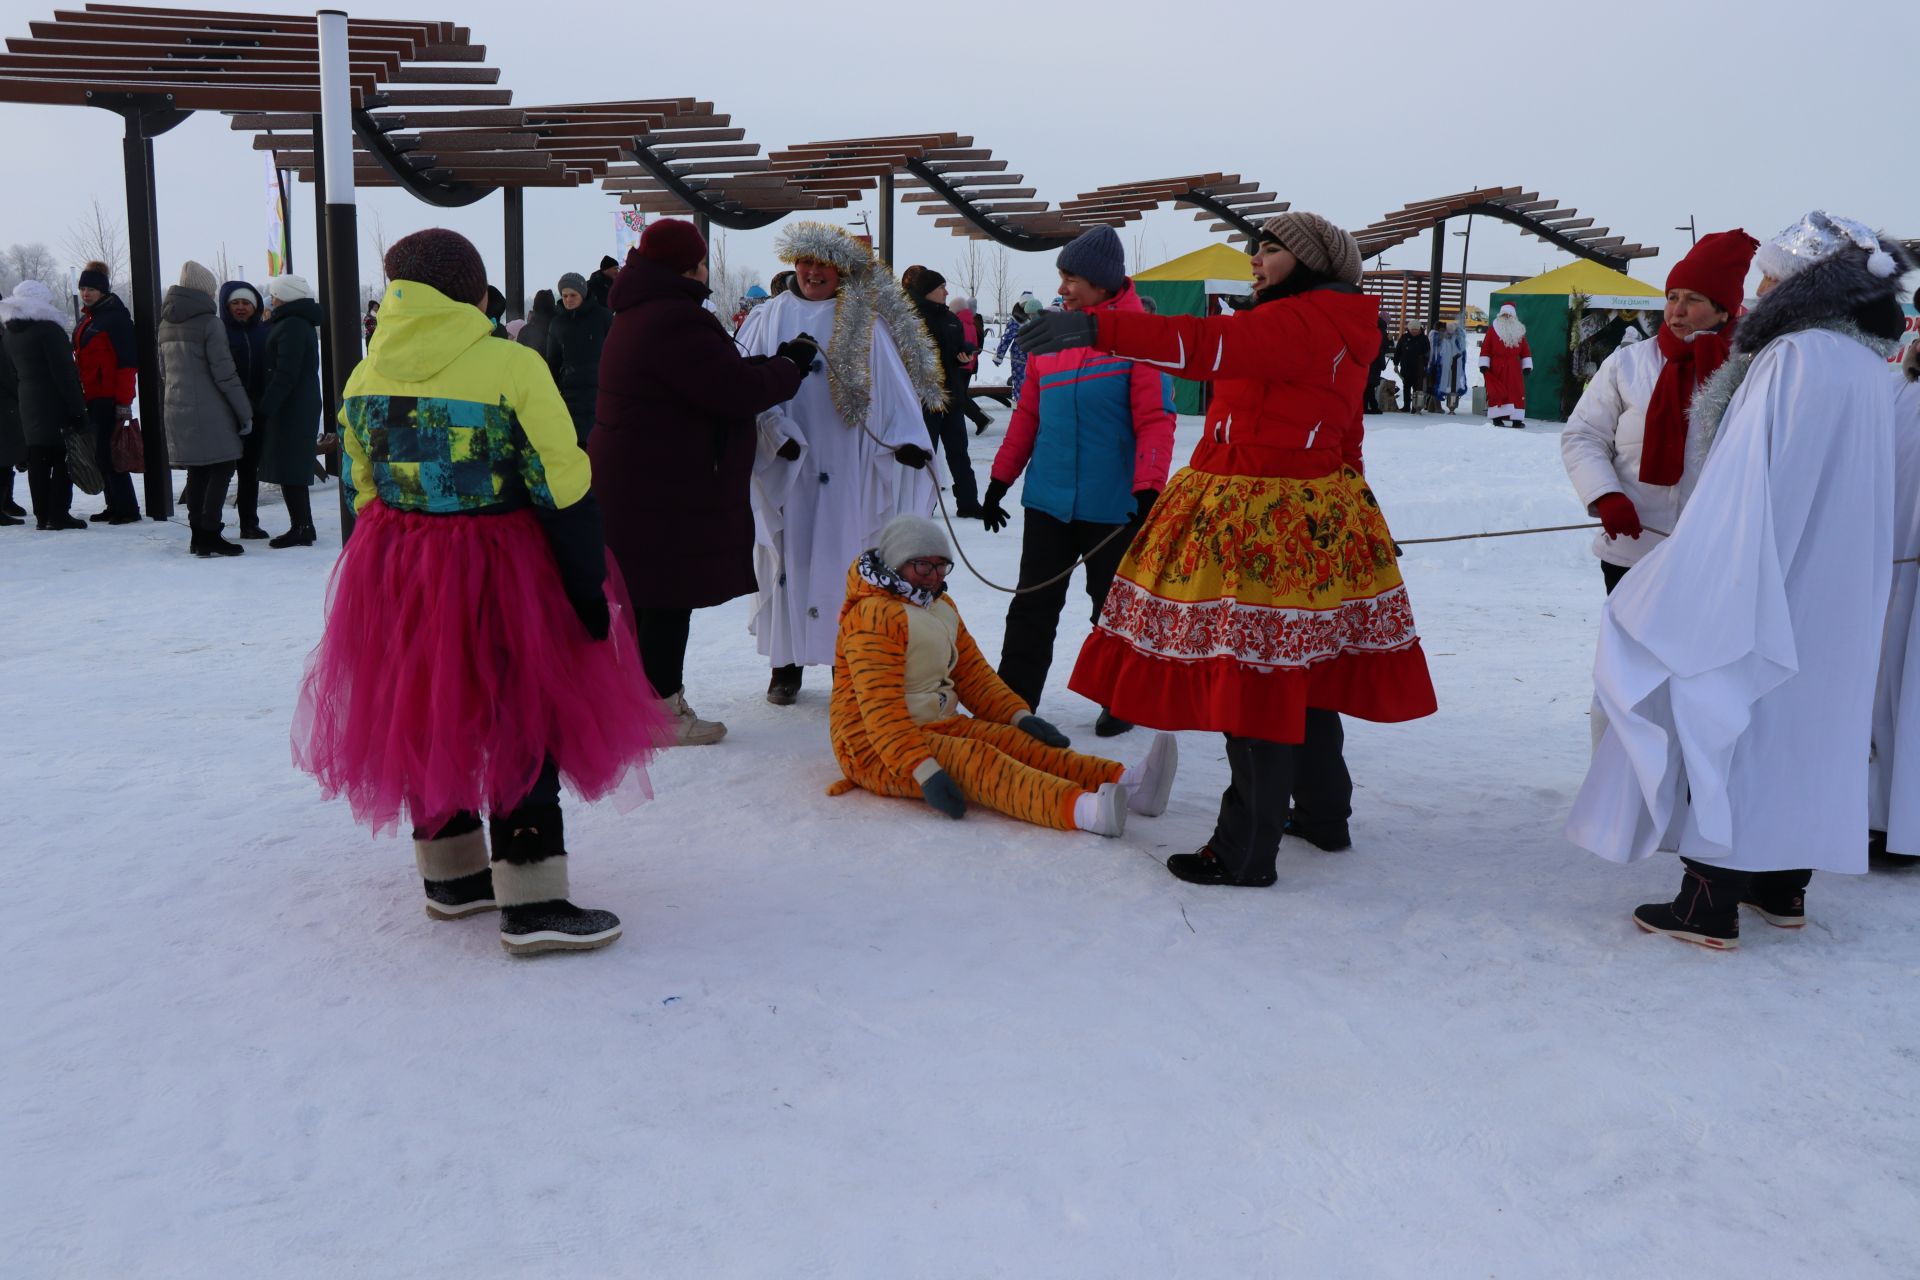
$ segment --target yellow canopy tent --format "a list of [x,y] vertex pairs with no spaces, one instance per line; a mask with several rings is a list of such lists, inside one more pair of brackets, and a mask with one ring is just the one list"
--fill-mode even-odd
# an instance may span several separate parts
[[[1571,336],[1576,319],[1571,302],[1577,295],[1586,318],[1611,313],[1662,310],[1664,290],[1587,260],[1579,259],[1534,278],[1502,288],[1491,295],[1490,310],[1496,314],[1503,304],[1512,303],[1520,320],[1526,325],[1535,368],[1525,377],[1529,417],[1542,422],[1563,418],[1577,399],[1592,368],[1572,368]],[[1609,352],[1626,325],[1617,319],[1606,324],[1588,324],[1583,331],[1582,364],[1596,367],[1605,354],[1593,352],[1593,338]],[[1650,337],[1659,319],[1640,325]]]
[[[1160,314],[1205,316],[1218,310],[1213,300],[1221,296],[1245,296],[1252,292],[1250,258],[1244,253],[1217,242],[1136,274],[1133,279],[1139,295],[1151,299]],[[1206,399],[1201,384],[1173,378],[1174,403],[1177,413],[1203,413]]]

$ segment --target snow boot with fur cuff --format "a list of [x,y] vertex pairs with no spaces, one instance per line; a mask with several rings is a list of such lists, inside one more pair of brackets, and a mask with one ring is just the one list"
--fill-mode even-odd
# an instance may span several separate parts
[[559,805],[522,805],[511,814],[490,819],[495,857],[491,867],[495,894],[501,910],[501,943],[510,954],[521,956],[553,951],[590,950],[608,946],[621,935],[621,922],[612,912],[580,908],[568,901],[568,867]]
[[436,920],[456,919],[496,908],[486,840],[477,816],[462,814],[431,839],[414,838],[417,867],[424,883],[426,914]]

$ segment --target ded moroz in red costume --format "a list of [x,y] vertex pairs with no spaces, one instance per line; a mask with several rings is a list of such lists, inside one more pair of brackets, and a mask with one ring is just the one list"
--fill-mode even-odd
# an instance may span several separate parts
[[1482,338],[1479,360],[1485,382],[1488,417],[1497,423],[1505,419],[1516,425],[1524,425],[1526,414],[1524,373],[1533,369],[1533,359],[1526,338],[1526,330],[1512,304],[1505,304]]
[[1435,697],[1385,520],[1361,473],[1362,400],[1369,364],[1379,345],[1375,299],[1333,286],[1270,300],[1239,316],[1202,318],[1101,311],[1095,347],[1187,377],[1217,382],[1216,392],[1190,465],[1172,477],[1119,569],[1098,625],[1081,653],[1069,686],[1125,719],[1164,730],[1209,730],[1272,742],[1300,743],[1309,707],[1394,723],[1434,713]]

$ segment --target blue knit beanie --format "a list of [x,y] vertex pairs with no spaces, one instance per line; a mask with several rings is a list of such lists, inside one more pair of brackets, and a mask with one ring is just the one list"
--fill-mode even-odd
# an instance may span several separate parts
[[1111,293],[1118,293],[1125,286],[1126,276],[1123,248],[1118,236],[1111,226],[1097,225],[1083,232],[1060,252],[1056,266],[1062,272],[1076,276]]

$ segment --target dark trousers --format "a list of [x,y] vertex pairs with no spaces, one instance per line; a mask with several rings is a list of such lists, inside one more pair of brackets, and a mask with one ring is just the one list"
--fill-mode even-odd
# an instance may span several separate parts
[[[1085,565],[1085,588],[1091,604],[1091,618],[1097,622],[1116,571],[1136,529],[1133,522],[1120,526],[1082,521],[1063,522],[1034,508],[1026,509],[1018,584],[1024,593],[1014,596],[1008,608],[999,671],[1002,680],[1031,707],[1036,709],[1051,663],[1059,619],[1071,584],[1071,574],[1066,573],[1078,557],[1090,553]],[[1061,579],[1040,590],[1026,591],[1029,586],[1057,577]],[[1097,552],[1092,549],[1113,535]]]
[[117,404],[111,397],[88,400],[86,407],[89,424],[94,436],[96,464],[102,476],[105,507],[108,514],[138,516],[141,512],[131,476],[114,468],[112,460],[112,442],[118,423]]
[[236,499],[239,526],[243,532],[259,528],[258,507],[259,491],[258,468],[266,433],[261,425],[256,423],[254,429],[241,439],[243,452],[236,471],[238,481]]
[[313,522],[309,488],[305,486],[283,485],[280,487],[289,518],[291,531],[312,529]]
[[1600,565],[1602,570],[1607,595],[1611,594],[1628,571],[1631,566],[1621,566],[1602,561]]
[[[548,757],[528,794],[507,813],[493,815],[497,823],[511,824],[514,815],[545,809],[558,813],[560,786],[556,762]],[[415,840],[444,839],[466,834],[480,829],[482,821],[478,812],[458,811],[448,820],[430,832],[415,826],[412,835]],[[538,862],[563,851],[556,842],[523,847],[496,839],[493,856],[501,860],[523,863]]]
[[1425,378],[1423,373],[1415,372],[1410,374],[1403,374],[1403,398],[1405,411],[1412,412],[1422,406],[1425,386]]
[[237,462],[230,461],[188,467],[184,500],[190,527],[197,536],[218,538],[223,528],[223,509],[227,488],[237,469]]
[[1261,880],[1271,877],[1291,805],[1304,823],[1345,822],[1350,813],[1352,785],[1343,757],[1344,730],[1336,712],[1309,708],[1302,742],[1293,745],[1225,734],[1231,783],[1223,794],[1214,832],[1207,843],[1233,878]]
[[633,610],[637,641],[643,668],[649,682],[661,698],[669,698],[684,689],[684,660],[689,641],[691,609],[637,607]]
[[956,405],[950,405],[947,409],[937,413],[929,411],[924,414],[934,449],[943,449],[952,481],[951,489],[955,506],[959,511],[971,514],[979,508],[978,490],[968,451],[968,434],[964,417]]
[[64,447],[30,446],[26,448],[27,471],[30,500],[37,523],[43,523],[69,515],[73,488],[66,464]]

